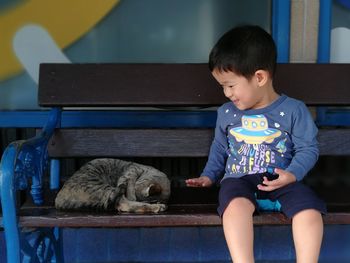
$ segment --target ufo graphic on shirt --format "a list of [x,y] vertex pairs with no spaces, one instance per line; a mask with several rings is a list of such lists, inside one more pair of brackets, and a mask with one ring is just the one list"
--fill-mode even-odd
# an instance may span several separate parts
[[238,142],[243,141],[248,144],[260,144],[264,142],[269,143],[273,142],[273,140],[281,135],[281,131],[273,128],[269,128],[267,118],[263,115],[242,115],[242,127],[238,127],[230,129],[230,134],[234,136]]

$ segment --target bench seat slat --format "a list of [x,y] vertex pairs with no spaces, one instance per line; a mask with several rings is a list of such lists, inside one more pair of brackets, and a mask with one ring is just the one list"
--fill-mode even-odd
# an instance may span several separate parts
[[[111,156],[126,157],[207,157],[213,137],[214,129],[192,129],[88,129],[61,129],[57,131],[49,144],[49,152],[51,157],[107,157]],[[318,139],[320,143],[320,155],[350,155],[350,129],[320,129]]]
[[[221,220],[216,211],[216,205],[180,205],[182,206],[171,205],[167,212],[155,215],[151,214],[142,215],[128,214],[117,214],[113,211],[109,212],[70,212],[58,211],[51,207],[28,207],[20,209],[20,215],[19,222],[21,227],[118,227],[156,227],[179,226],[221,226]],[[254,225],[286,225],[292,223],[283,213],[265,212],[254,216]],[[342,212],[332,212],[323,216],[324,224],[350,224],[350,213]]]

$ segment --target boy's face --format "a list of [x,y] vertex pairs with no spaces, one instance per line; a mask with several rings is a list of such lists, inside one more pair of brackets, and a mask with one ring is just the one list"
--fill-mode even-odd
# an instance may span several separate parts
[[224,71],[215,70],[211,73],[214,77],[223,88],[224,95],[232,101],[236,107],[240,110],[256,109],[264,107],[266,105],[262,105],[262,100],[263,96],[262,91],[254,75],[251,79],[247,79],[246,77],[238,75],[230,71],[226,72]]

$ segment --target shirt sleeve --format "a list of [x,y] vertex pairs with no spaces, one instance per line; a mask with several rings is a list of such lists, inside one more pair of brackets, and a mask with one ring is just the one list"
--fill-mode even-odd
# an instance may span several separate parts
[[208,176],[213,183],[217,182],[223,175],[225,168],[225,162],[226,164],[228,145],[223,120],[222,108],[219,108],[217,112],[217,118],[215,131],[215,135],[212,143],[210,149],[207,163],[201,175],[202,176]]
[[294,174],[298,181],[302,180],[309,171],[315,164],[318,158],[319,154],[317,138],[316,139],[318,130],[308,109],[304,103],[300,102],[295,113],[293,117],[292,129],[291,134],[293,145],[293,157],[290,165],[285,169]]

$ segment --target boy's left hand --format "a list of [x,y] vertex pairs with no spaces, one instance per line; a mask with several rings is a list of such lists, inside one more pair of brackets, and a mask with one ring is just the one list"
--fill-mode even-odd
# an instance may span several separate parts
[[296,177],[291,173],[287,171],[281,169],[275,168],[274,172],[280,176],[277,179],[268,181],[267,177],[262,178],[264,179],[264,180],[262,184],[260,184],[257,186],[259,190],[264,191],[272,191],[294,182],[296,181]]

